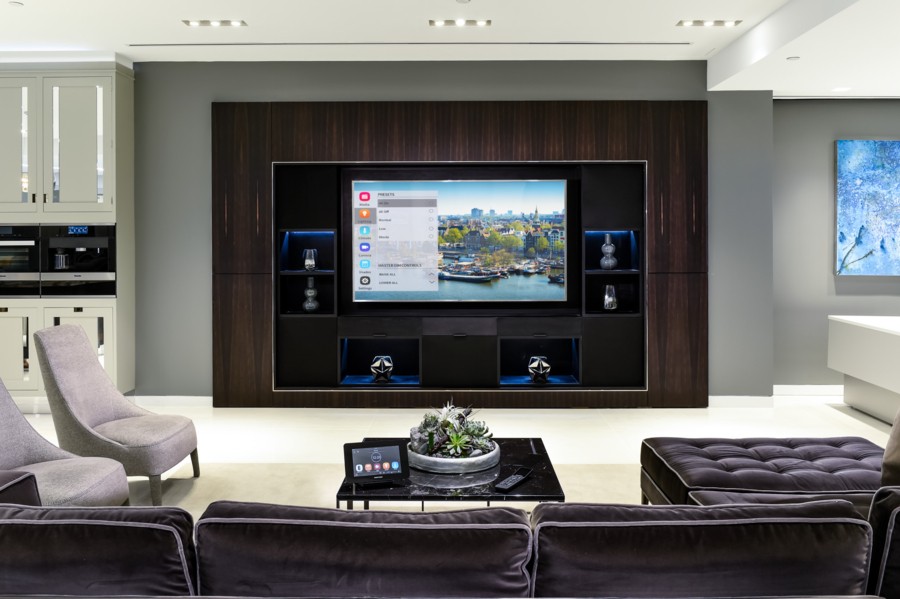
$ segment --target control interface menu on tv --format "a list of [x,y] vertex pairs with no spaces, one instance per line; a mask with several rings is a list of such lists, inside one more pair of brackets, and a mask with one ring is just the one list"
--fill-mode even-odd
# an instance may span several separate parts
[[353,180],[351,189],[352,231],[352,285],[354,302],[384,301],[539,301],[564,302],[566,298],[566,180],[443,180],[439,181]]

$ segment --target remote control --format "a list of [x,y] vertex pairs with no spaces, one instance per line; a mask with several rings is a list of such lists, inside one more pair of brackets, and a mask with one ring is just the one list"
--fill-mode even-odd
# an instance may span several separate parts
[[522,467],[517,469],[515,473],[500,481],[495,484],[495,489],[501,492],[507,492],[525,480],[531,473],[531,469]]

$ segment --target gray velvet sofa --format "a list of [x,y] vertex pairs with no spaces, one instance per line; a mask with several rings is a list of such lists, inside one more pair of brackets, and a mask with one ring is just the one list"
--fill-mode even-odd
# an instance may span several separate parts
[[[864,596],[870,583],[874,532],[848,501],[832,500],[791,505],[685,506],[653,506],[549,503],[536,506],[530,517],[522,510],[504,507],[422,513],[342,510],[224,501],[211,504],[194,525],[185,511],[167,507],[65,508],[0,505],[0,595],[188,596],[305,597],[657,597]],[[885,548],[877,553],[884,566],[873,569],[894,576],[900,573],[900,552],[894,552],[891,530],[880,535]],[[893,527],[900,494],[888,494],[877,512]],[[889,587],[875,585],[890,599]]]

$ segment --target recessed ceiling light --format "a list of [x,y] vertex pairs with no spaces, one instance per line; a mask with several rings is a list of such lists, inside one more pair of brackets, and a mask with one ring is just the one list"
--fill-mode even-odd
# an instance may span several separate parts
[[248,25],[245,21],[237,19],[225,19],[199,20],[194,19],[192,20],[181,20],[185,25],[191,27],[219,27],[222,25],[229,25],[232,27],[247,27]]
[[721,20],[699,19],[695,19],[693,20],[682,20],[677,22],[675,26],[684,27],[730,27],[735,27],[741,24],[742,20]]
[[457,18],[458,19],[435,19],[429,20],[429,26],[434,27],[454,26],[457,27],[486,27],[491,26],[492,22],[490,19],[481,19],[477,20]]

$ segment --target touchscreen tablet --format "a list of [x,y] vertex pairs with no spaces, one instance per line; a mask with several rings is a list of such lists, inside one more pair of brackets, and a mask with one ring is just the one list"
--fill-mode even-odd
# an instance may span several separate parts
[[409,470],[407,448],[408,439],[396,439],[390,440],[381,439],[374,441],[367,441],[355,443],[348,443],[344,445],[344,454],[345,472],[347,480],[354,483],[360,483],[386,481],[396,481],[409,478]]

